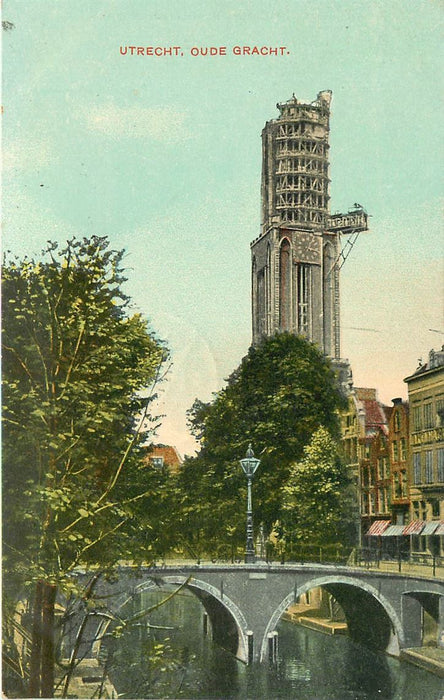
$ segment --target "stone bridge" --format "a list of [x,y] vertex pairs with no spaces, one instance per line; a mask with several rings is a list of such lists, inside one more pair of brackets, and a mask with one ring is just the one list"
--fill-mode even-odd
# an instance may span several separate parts
[[269,657],[268,644],[283,612],[303,594],[317,587],[327,590],[343,608],[351,638],[360,643],[396,656],[405,648],[422,646],[422,623],[424,611],[430,614],[437,623],[439,645],[444,647],[444,581],[352,567],[315,564],[267,564],[259,562],[255,564],[167,566],[161,568],[143,567],[136,571],[128,567],[120,567],[116,583],[101,581],[96,593],[106,596],[115,611],[119,610],[128,600],[146,590],[167,586],[185,585],[202,603],[211,623],[213,640],[233,653],[244,662],[264,661]]

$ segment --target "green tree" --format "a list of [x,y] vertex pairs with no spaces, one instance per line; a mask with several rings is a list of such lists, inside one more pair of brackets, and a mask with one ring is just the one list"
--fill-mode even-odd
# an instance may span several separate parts
[[302,460],[292,465],[287,482],[283,488],[281,523],[285,539],[294,543],[321,544],[346,544],[352,542],[354,509],[350,476],[349,471],[338,455],[338,443],[322,425],[314,434],[309,444],[305,446]]
[[6,600],[33,599],[30,659],[20,661],[20,674],[29,676],[28,695],[32,697],[51,697],[53,692],[54,654],[54,604],[56,592],[72,590],[71,574],[77,566],[99,565],[106,570],[121,556],[129,557],[134,536],[141,532],[136,517],[144,510],[146,529],[156,530],[148,512],[158,497],[159,476],[149,469],[141,469],[137,454],[139,438],[157,421],[150,411],[155,389],[167,351],[138,314],[130,314],[129,299],[123,292],[122,252],[110,250],[107,239],[95,236],[89,239],[71,239],[63,250],[51,242],[40,260],[8,258],[3,268],[3,484],[4,592]]
[[316,346],[299,336],[283,333],[264,340],[260,345],[250,348],[248,354],[230,377],[225,388],[220,391],[210,403],[195,402],[189,414],[192,432],[200,440],[201,448],[196,457],[186,460],[179,478],[179,486],[182,495],[180,512],[193,514],[182,529],[183,536],[194,541],[199,529],[207,547],[213,550],[219,545],[227,543],[226,528],[231,528],[230,539],[240,543],[244,537],[245,527],[246,481],[239,464],[250,442],[261,461],[253,486],[254,515],[256,523],[262,522],[268,535],[281,512],[282,488],[287,481],[291,464],[302,457],[304,447],[318,427],[325,425],[334,436],[338,434],[337,409],[342,403],[335,376],[328,361]]

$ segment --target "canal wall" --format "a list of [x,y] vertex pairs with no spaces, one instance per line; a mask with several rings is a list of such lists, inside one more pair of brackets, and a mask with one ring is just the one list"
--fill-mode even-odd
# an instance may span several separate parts
[[[323,618],[318,616],[319,608],[308,605],[300,604],[294,604],[287,609],[282,616],[282,619],[322,633],[327,635],[348,634],[348,628],[346,623]],[[439,677],[444,678],[444,650],[438,647],[432,646],[423,646],[421,647],[401,650],[399,658],[403,661],[410,663]]]
[[440,649],[431,647],[429,648],[422,647],[415,649],[405,649],[401,651],[400,659],[408,662],[414,665],[430,672],[444,679],[444,652]]

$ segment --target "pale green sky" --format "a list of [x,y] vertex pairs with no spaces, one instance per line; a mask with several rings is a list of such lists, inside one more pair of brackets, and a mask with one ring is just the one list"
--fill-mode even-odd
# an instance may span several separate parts
[[[15,27],[3,33],[4,170],[3,175],[3,246],[21,254],[38,252],[48,239],[64,240],[72,235],[108,234],[114,247],[127,249],[128,291],[159,334],[171,343],[175,364],[160,406],[167,414],[159,438],[189,452],[193,448],[185,427],[185,412],[196,396],[207,400],[246,353],[250,340],[250,241],[259,234],[261,146],[260,134],[265,121],[278,115],[274,104],[295,95],[310,102],[320,89],[333,89],[331,132],[332,210],[344,210],[358,201],[372,214],[370,233],[362,235],[342,270],[342,356],[350,358],[357,385],[376,386],[383,400],[406,394],[402,379],[416,368],[418,359],[443,343],[444,337],[428,329],[443,330],[441,205],[442,187],[442,54],[440,48],[444,6],[439,0],[340,0],[247,1],[59,0],[4,0],[3,18]],[[119,45],[180,46],[184,56],[162,57],[120,55]],[[232,56],[231,47],[236,45],[287,46],[285,56]],[[191,47],[227,46],[227,56],[193,58],[189,52]]]

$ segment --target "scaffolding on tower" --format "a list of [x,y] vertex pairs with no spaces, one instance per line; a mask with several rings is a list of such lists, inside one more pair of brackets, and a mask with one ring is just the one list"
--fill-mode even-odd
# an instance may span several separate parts
[[340,270],[344,264],[351,252],[358,239],[360,233],[364,231],[368,231],[368,215],[365,209],[359,204],[355,204],[353,209],[345,214],[334,214],[327,219],[327,233],[346,235],[349,236],[345,244],[341,249],[327,274],[329,275],[333,269]]

